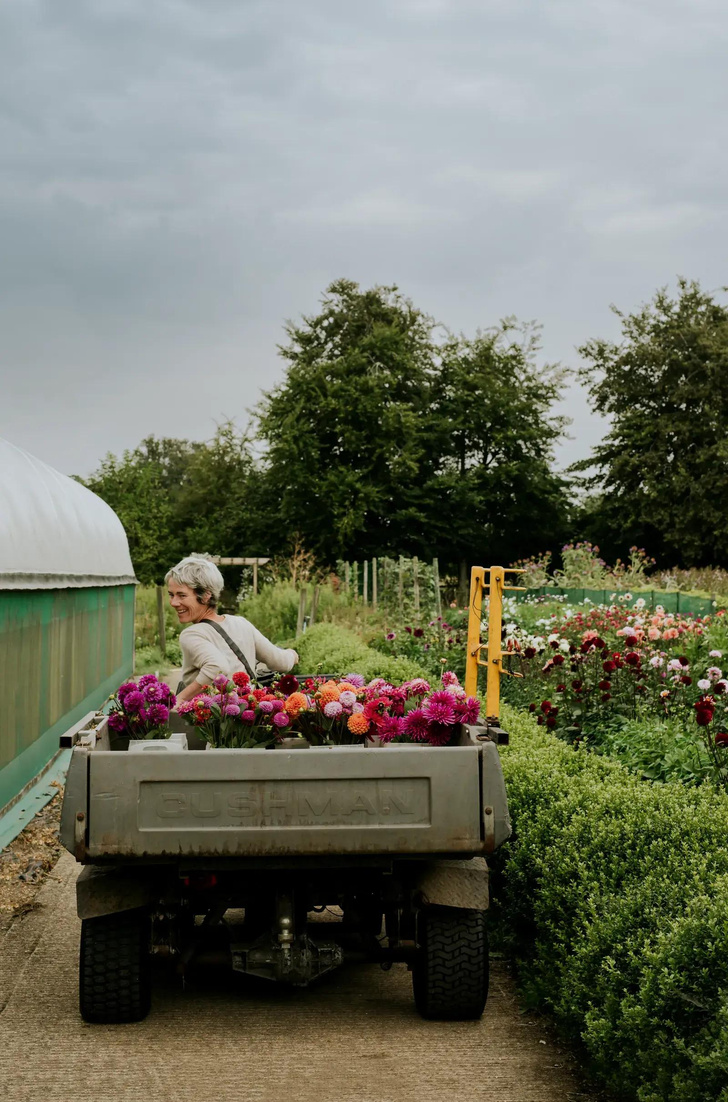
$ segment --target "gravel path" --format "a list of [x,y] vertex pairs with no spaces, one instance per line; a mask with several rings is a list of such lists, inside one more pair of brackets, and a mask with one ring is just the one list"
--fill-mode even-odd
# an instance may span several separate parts
[[507,969],[498,961],[493,968],[491,994],[483,1020],[475,1023],[426,1023],[413,1008],[410,977],[403,965],[385,974],[377,965],[342,968],[307,990],[290,990],[211,972],[182,991],[174,978],[157,977],[151,1016],[142,1023],[124,1026],[84,1025],[77,1012],[77,960],[79,929],[74,900],[75,862],[64,854],[40,890],[34,910],[19,916],[0,940],[0,1096],[14,1102],[230,1102],[402,1102],[590,1102],[573,1075],[569,1056],[552,1043],[540,1020],[520,1015]]

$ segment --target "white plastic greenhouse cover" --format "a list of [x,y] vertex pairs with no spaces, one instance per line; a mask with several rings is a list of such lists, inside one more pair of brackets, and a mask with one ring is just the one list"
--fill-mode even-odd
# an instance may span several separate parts
[[125,531],[115,512],[100,498],[82,485],[5,440],[0,439],[0,589],[60,588],[127,584],[135,581]]

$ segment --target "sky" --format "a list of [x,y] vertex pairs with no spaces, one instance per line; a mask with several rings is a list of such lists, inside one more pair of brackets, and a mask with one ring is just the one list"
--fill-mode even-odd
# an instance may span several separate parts
[[[508,314],[542,323],[543,361],[578,366],[577,347],[590,337],[620,338],[610,303],[630,312],[682,274],[718,291],[726,280],[728,144],[726,137],[728,5],[721,0],[204,0],[3,0],[0,15],[0,434],[66,473],[89,474],[108,451],[118,454],[150,434],[205,440],[228,417],[244,427],[262,392],[282,379],[283,322],[314,311],[327,284],[342,276],[367,286],[393,283],[438,322],[470,336]],[[606,428],[573,382],[559,407],[573,422],[556,458],[560,467],[586,456]]]

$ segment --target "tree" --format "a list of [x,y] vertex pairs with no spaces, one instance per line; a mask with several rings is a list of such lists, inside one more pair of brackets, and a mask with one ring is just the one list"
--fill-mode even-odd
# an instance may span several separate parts
[[143,583],[161,583],[168,568],[192,550],[227,555],[265,553],[265,549],[254,545],[250,533],[250,494],[255,475],[247,439],[231,422],[218,427],[212,439],[204,443],[168,438],[147,437],[138,447],[118,458],[109,454],[84,484],[105,500],[116,512],[125,528],[137,577]]
[[440,350],[440,366],[432,389],[431,440],[435,473],[428,492],[436,507],[431,518],[431,537],[441,557],[452,563],[507,562],[554,544],[565,536],[568,513],[567,483],[552,471],[553,445],[562,434],[565,421],[550,411],[559,396],[565,372],[556,366],[539,367],[536,362],[539,345],[537,328],[507,319],[498,327],[473,339],[450,337]]
[[567,506],[565,483],[550,471],[552,447],[564,424],[548,412],[558,394],[563,374],[553,367],[536,367],[538,344],[533,327],[518,328],[512,320],[472,341],[454,337],[436,344],[433,337],[434,322],[391,286],[361,291],[357,284],[341,279],[328,288],[318,314],[286,327],[289,343],[280,350],[289,364],[284,381],[266,397],[259,412],[259,435],[267,446],[263,483],[271,509],[280,506],[279,533],[284,540],[295,534],[324,561],[403,552],[425,556],[439,555],[444,564],[521,556],[560,539]]
[[728,311],[695,282],[679,279],[677,296],[671,299],[666,288],[659,290],[651,302],[629,316],[612,307],[621,321],[622,341],[589,340],[579,351],[586,362],[580,373],[588,389],[594,409],[610,418],[610,430],[590,458],[573,469],[592,472],[584,481],[596,496],[590,507],[592,527],[597,514],[601,530],[592,533],[623,553],[630,544],[642,545],[664,562],[676,557],[683,565],[726,564],[728,553]]
[[289,342],[279,350],[288,364],[285,380],[265,397],[259,411],[259,436],[266,446],[263,483],[270,517],[269,532],[281,551],[294,533],[325,563],[340,557],[369,557],[387,549],[416,550],[430,511],[422,489],[427,459],[427,418],[433,370],[431,332],[432,321],[392,287],[377,287],[362,292],[354,281],[338,280],[326,290],[319,314],[285,326]]

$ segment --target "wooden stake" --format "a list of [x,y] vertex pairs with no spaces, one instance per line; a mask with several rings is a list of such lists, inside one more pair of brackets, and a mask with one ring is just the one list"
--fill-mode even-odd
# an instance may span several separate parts
[[432,563],[433,579],[435,594],[435,605],[437,618],[442,616],[442,610],[438,558],[433,558]]
[[351,570],[349,561],[345,561],[345,585],[347,594],[350,594],[351,588]]
[[353,562],[353,588],[354,596],[358,601],[359,595],[359,580],[358,561]]
[[412,560],[413,568],[413,583],[414,605],[415,613],[419,613],[420,607],[419,571],[418,557],[414,556]]
[[296,635],[298,636],[303,633],[305,610],[306,606],[306,591],[305,587],[300,590],[299,597],[299,603]]
[[165,594],[165,587],[161,585],[157,585],[156,589],[157,603],[158,635],[159,645],[162,655],[166,657],[166,635],[165,612],[164,600]]
[[374,609],[377,609],[378,599],[378,590],[377,567],[377,559],[373,557],[372,562],[372,604]]
[[313,591],[311,613],[309,622],[309,626],[313,626],[316,621],[317,610],[319,601],[320,591],[320,584],[314,584]]
[[255,596],[258,592],[258,560],[256,559],[253,564],[253,590]]
[[365,606],[368,604],[368,577],[369,573],[368,566],[368,561],[364,559],[363,566],[363,599]]
[[400,555],[399,560],[398,596],[399,613],[401,617],[403,611],[404,578],[404,556]]

